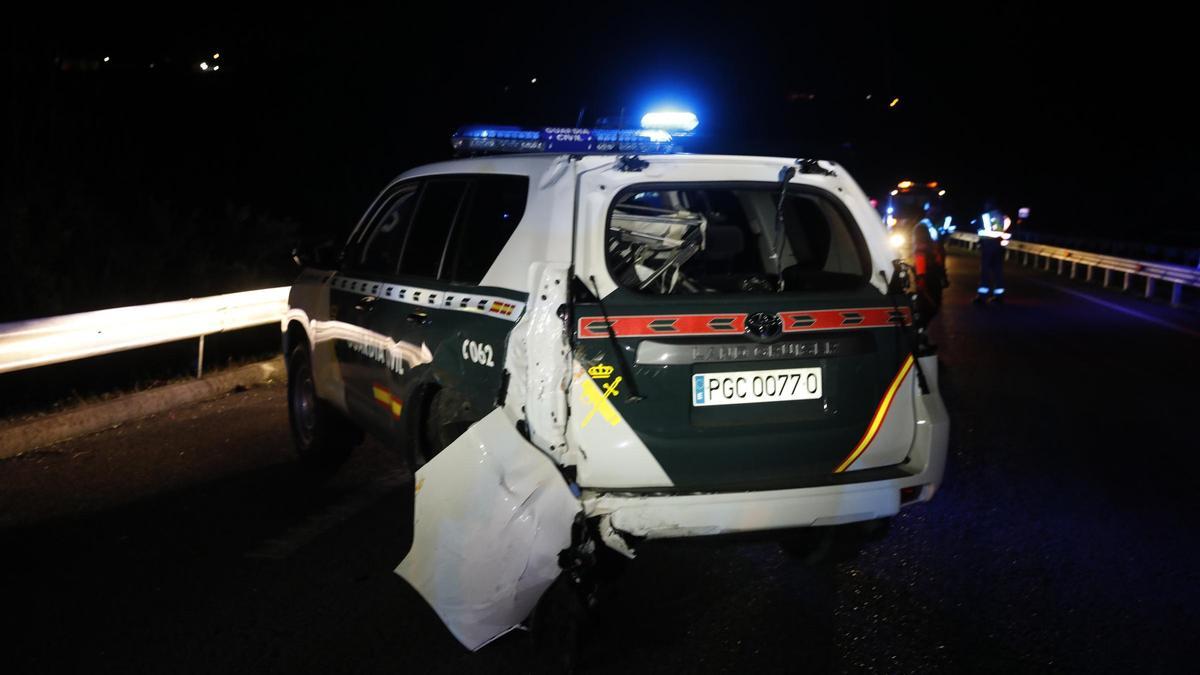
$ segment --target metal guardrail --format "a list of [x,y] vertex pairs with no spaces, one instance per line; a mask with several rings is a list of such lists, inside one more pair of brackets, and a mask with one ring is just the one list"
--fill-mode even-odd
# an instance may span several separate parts
[[[0,324],[0,374],[187,339],[199,339],[197,377],[203,372],[204,336],[277,322],[284,316],[290,287],[278,287],[229,294],[12,322]],[[1093,279],[1095,270],[1103,270],[1103,285],[1110,286],[1114,272],[1122,274],[1123,290],[1130,290],[1133,277],[1144,277],[1146,298],[1154,295],[1157,282],[1172,283],[1171,305],[1181,305],[1183,286],[1200,287],[1200,269],[1164,263],[1141,261],[1015,240],[1010,240],[1006,250],[1007,260],[1020,253],[1025,264],[1049,270],[1053,261],[1057,261],[1059,275],[1065,273],[1068,263],[1072,279],[1083,266],[1088,282]],[[973,250],[978,244],[979,236],[968,233],[952,233],[949,241]]]
[[287,306],[289,287],[279,287],[192,299],[110,309],[0,324],[0,373],[4,373],[182,340],[199,338],[197,377],[203,372],[204,336],[281,321]]
[[[1053,261],[1057,261],[1058,273],[1065,274],[1069,265],[1070,278],[1075,278],[1080,267],[1084,268],[1087,281],[1092,281],[1096,270],[1103,270],[1103,286],[1111,285],[1115,273],[1123,274],[1122,289],[1128,291],[1131,287],[1134,276],[1145,279],[1145,297],[1151,297],[1155,294],[1157,282],[1172,283],[1171,304],[1176,307],[1182,303],[1182,293],[1185,286],[1200,287],[1200,269],[1166,263],[1133,260],[1089,252],[1013,240],[1006,245],[1006,259],[1012,259],[1014,255],[1021,254],[1023,263],[1049,270]],[[953,233],[950,237],[951,242],[973,249],[978,245],[979,236],[968,233]]]

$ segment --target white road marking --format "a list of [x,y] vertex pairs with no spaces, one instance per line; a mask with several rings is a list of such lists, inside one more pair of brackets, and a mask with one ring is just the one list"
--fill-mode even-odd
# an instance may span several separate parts
[[321,535],[346,521],[397,489],[409,484],[409,479],[406,473],[397,471],[389,473],[365,486],[346,501],[334,504],[325,510],[308,517],[279,536],[265,540],[252,550],[246,553],[244,557],[277,560],[286,559]]

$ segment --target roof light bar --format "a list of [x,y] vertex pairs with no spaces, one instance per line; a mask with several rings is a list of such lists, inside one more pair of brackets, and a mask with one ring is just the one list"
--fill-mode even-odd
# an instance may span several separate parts
[[695,129],[699,124],[697,116],[693,112],[679,111],[654,111],[645,114],[641,120],[641,127],[649,129],[659,129],[669,131],[687,133]]
[[601,153],[668,154],[675,151],[674,140],[669,132],[659,129],[594,129],[549,127],[538,130],[528,130],[507,126],[474,126],[459,128],[452,137],[452,147],[460,154],[540,153]]

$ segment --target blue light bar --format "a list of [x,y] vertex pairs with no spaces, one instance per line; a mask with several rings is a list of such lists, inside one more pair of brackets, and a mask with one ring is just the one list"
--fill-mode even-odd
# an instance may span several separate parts
[[528,130],[505,126],[474,126],[459,128],[452,137],[452,147],[460,154],[535,153],[579,153],[668,154],[675,151],[674,140],[668,132],[657,129],[592,129],[549,127],[539,130]]
[[680,132],[690,132],[698,126],[697,116],[693,112],[679,111],[652,111],[644,115],[641,120],[642,128],[649,128]]

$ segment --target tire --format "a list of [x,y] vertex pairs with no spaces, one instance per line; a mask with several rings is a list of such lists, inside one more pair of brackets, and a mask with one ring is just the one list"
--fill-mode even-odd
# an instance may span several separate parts
[[589,631],[589,612],[579,596],[571,586],[565,575],[560,575],[539,600],[529,620],[529,628],[535,654],[545,672],[575,673],[583,644],[583,636]]
[[345,419],[339,411],[316,396],[311,357],[307,345],[302,343],[292,349],[288,359],[288,403],[289,423],[296,451],[302,465],[307,468],[322,472],[331,472],[339,467],[348,457],[353,448],[362,441],[362,433]]
[[417,462],[422,465],[435,457],[466,431],[476,420],[472,414],[471,406],[451,389],[439,388],[426,398],[423,406],[419,437]]
[[823,527],[819,528],[809,528],[790,535],[779,542],[780,548],[790,557],[808,566],[816,566],[829,561],[833,552],[836,534],[834,528]]
[[781,549],[791,557],[809,566],[816,566],[846,562],[855,559],[867,544],[880,541],[885,538],[890,528],[890,517],[847,525],[828,527],[813,527],[794,532],[779,542]]

